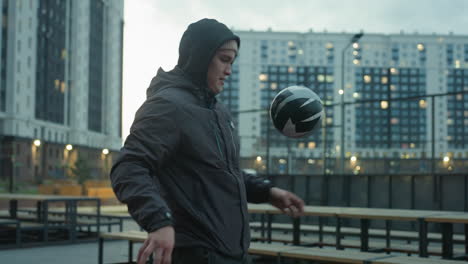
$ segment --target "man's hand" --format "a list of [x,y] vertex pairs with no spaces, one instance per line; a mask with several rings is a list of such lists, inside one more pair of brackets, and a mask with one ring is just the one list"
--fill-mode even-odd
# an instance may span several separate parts
[[149,233],[147,238],[141,248],[139,249],[137,261],[138,264],[145,264],[149,256],[154,253],[154,260],[153,264],[171,264],[172,251],[174,246],[175,236],[174,228],[171,226],[165,226],[153,232]]
[[304,209],[304,201],[294,194],[288,191],[276,187],[270,188],[270,203],[279,209],[284,213],[292,217],[298,217],[303,215]]

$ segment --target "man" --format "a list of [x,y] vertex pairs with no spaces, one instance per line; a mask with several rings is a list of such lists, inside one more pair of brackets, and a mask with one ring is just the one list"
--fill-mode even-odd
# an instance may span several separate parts
[[247,254],[250,238],[247,202],[259,203],[269,202],[292,216],[299,216],[303,210],[303,201],[292,193],[272,186],[268,180],[243,173],[239,167],[239,141],[231,118],[226,108],[216,100],[215,95],[222,91],[225,79],[231,74],[231,67],[237,55],[241,40],[223,24],[213,19],[203,19],[188,26],[180,42],[178,65],[168,73],[159,68],[147,91],[147,99],[137,112],[128,137],[121,151],[121,155],[112,168],[111,177],[113,188],[120,201],[127,204],[130,213],[139,225],[150,234],[138,253],[138,264],[144,263],[150,255],[154,254],[154,263],[218,263],[247,263]]

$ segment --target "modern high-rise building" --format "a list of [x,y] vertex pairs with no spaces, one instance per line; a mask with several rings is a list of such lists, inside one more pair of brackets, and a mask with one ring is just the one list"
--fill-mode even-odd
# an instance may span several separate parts
[[85,0],[81,1],[63,0],[0,0],[0,5],[2,12],[2,23],[0,39],[1,58],[0,63],[0,156],[0,178],[6,178],[13,174],[17,180],[30,180],[38,182],[50,177],[57,178],[64,177],[68,170],[80,157],[88,161],[91,174],[99,175],[103,169],[108,169],[112,153],[121,147],[122,85],[123,19],[123,0]]
[[[237,113],[241,143],[241,155],[245,166],[264,171],[269,167],[270,172],[291,173],[313,172],[320,173],[355,173],[372,172],[376,173],[399,172],[462,171],[468,164],[468,36],[427,34],[361,34],[314,32],[276,32],[270,31],[237,31],[242,43],[239,57],[236,63],[235,84],[240,94],[232,100],[238,100],[239,106]],[[273,127],[267,110],[274,96],[283,89],[292,85],[304,85],[316,92],[326,105],[325,128],[305,138],[287,139]]]

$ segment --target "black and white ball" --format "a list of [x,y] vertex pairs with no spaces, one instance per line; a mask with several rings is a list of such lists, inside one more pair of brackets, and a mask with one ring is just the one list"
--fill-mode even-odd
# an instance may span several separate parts
[[321,124],[324,112],[322,103],[318,95],[308,88],[304,86],[290,86],[279,92],[274,98],[271,104],[270,111],[270,116],[275,128],[279,130],[285,136],[293,138],[297,138],[306,136],[318,129]]

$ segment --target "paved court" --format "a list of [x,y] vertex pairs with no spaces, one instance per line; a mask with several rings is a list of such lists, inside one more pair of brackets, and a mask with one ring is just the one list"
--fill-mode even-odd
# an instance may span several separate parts
[[[98,243],[97,240],[95,242],[91,242],[63,245],[45,246],[29,248],[11,249],[0,249],[0,263],[31,264],[31,263],[40,264],[82,264],[97,263],[98,253]],[[124,241],[106,241],[104,244],[104,263],[110,263],[123,262],[128,259],[128,243]],[[124,221],[124,230],[138,230],[138,226],[132,221]],[[134,256],[136,256],[139,248],[139,244],[134,245]]]

